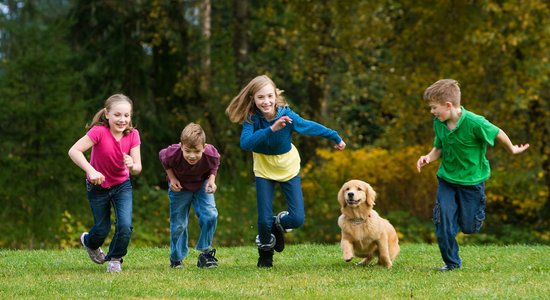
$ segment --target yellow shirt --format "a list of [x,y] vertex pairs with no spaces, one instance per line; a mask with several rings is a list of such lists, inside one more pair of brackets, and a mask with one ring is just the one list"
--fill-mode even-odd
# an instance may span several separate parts
[[255,176],[280,182],[286,182],[299,174],[301,161],[299,153],[296,147],[291,143],[291,150],[286,153],[278,155],[267,155],[253,152],[253,168]]

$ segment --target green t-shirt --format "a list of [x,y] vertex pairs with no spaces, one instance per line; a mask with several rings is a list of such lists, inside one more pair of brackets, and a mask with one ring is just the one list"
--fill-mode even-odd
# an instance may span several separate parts
[[446,123],[434,118],[434,128],[435,134],[434,147],[442,150],[441,155],[441,162],[437,172],[437,176],[451,183],[466,185],[474,185],[482,182],[486,180],[490,177],[490,165],[486,155],[487,144],[494,146],[494,141],[500,130],[500,129],[488,121],[483,117],[470,112],[461,107],[462,114],[456,126],[453,130],[449,130]]

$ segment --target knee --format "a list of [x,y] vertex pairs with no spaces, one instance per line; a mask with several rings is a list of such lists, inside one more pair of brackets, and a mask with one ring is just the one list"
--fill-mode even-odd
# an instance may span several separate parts
[[285,222],[288,226],[288,228],[297,228],[303,225],[305,221],[305,219],[304,215],[288,215],[285,217],[284,224]]
[[211,210],[204,214],[200,216],[199,222],[205,225],[210,224],[215,224],[217,221],[218,213],[216,209],[212,210]]
[[132,232],[133,232],[133,228],[132,224],[117,224],[117,226],[116,228],[119,234],[122,235],[127,236],[131,236]]

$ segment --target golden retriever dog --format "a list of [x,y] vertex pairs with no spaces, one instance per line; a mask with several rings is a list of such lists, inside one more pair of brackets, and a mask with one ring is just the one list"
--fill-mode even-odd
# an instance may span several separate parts
[[338,224],[341,229],[341,247],[343,254],[343,258],[346,262],[350,262],[353,257],[359,257],[364,259],[358,265],[367,265],[374,257],[378,257],[378,264],[386,267],[391,268],[395,259],[398,255],[400,250],[396,231],[389,221],[381,217],[373,208],[375,201],[376,194],[372,187],[366,182],[358,180],[351,180],[343,184],[338,194],[338,200],[342,213],[338,220]]

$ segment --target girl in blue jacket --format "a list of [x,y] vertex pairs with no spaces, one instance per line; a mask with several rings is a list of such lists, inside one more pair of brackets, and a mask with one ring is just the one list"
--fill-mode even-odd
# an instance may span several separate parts
[[[292,143],[292,133],[295,132],[306,135],[323,137],[335,142],[335,149],[342,150],[347,146],[337,132],[317,123],[303,118],[289,108],[281,93],[274,83],[268,76],[263,75],[255,78],[248,83],[230,103],[226,110],[231,122],[243,124],[240,140],[240,145],[244,150],[253,152],[253,169],[255,176],[257,198],[258,220],[258,235],[256,239],[259,255],[257,267],[272,267],[274,250],[281,253],[284,249],[284,233],[301,226],[304,222],[304,202],[299,174],[300,168],[300,156],[297,149]],[[274,216],[272,207],[275,185],[279,183],[285,196],[288,210],[281,212]]]

